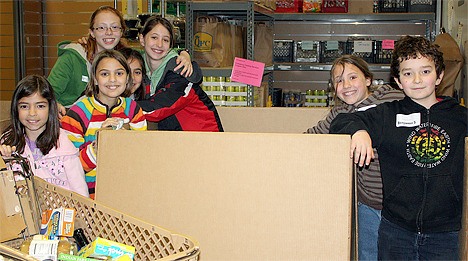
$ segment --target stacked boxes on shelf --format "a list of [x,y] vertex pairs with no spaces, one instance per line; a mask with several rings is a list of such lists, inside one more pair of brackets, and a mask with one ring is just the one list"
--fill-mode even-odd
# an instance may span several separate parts
[[310,62],[315,63],[319,62],[320,48],[320,42],[318,41],[298,41],[294,43],[294,62]]
[[375,63],[380,64],[390,64],[395,41],[393,40],[378,40],[380,41],[375,41]]
[[408,0],[378,0],[378,12],[381,13],[390,13],[403,12],[407,12],[408,10]]
[[346,43],[346,53],[349,54],[359,57],[366,61],[368,63],[374,63],[375,61],[374,57],[375,51],[375,41],[371,40],[348,40]]
[[346,42],[342,41],[321,41],[320,44],[320,62],[323,63],[329,63],[333,62],[336,58],[340,57],[345,54],[346,54]]
[[294,41],[292,40],[274,40],[273,47],[273,61],[276,62],[287,62],[285,63],[293,62],[294,50]]

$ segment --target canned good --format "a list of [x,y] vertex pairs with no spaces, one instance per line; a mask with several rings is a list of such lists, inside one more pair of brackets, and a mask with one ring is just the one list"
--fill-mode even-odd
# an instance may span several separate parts
[[227,86],[226,89],[227,92],[235,92],[235,88],[234,87],[236,86]]
[[239,91],[242,92],[246,92],[247,90],[247,86],[237,86],[239,87]]
[[211,82],[215,82],[216,81],[216,77],[212,76],[208,76],[207,79],[207,81]]
[[247,96],[237,96],[237,101],[247,101]]
[[215,81],[220,82],[225,82],[225,77],[216,77]]
[[226,101],[236,101],[237,99],[237,97],[235,96],[225,96],[227,97]]
[[219,95],[213,95],[212,98],[213,101],[221,101],[221,96]]
[[313,95],[313,90],[306,90],[306,95]]
[[324,90],[319,90],[318,93],[318,95],[322,96],[326,95],[326,91]]
[[225,77],[225,82],[231,82],[231,78],[229,77]]

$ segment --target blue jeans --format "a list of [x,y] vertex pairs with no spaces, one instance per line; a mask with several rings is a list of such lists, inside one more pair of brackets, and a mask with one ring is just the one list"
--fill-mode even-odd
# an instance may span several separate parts
[[378,210],[359,202],[358,203],[358,256],[359,260],[370,260],[374,261],[377,260],[378,246],[377,248],[378,233],[381,217],[381,210]]
[[459,256],[458,231],[452,232],[432,233],[420,234],[406,230],[382,217],[381,224],[379,230],[379,238],[378,245],[379,255],[378,259],[381,260],[459,260]]

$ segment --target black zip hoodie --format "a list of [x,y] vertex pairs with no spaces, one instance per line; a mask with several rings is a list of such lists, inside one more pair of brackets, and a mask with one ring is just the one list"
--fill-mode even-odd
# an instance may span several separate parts
[[366,111],[349,114],[339,114],[331,124],[330,133],[353,134],[359,130],[365,130],[370,134],[373,145],[377,150],[380,159],[383,187],[383,208],[382,215],[388,220],[410,231],[424,233],[459,231],[461,226],[463,191],[464,159],[464,138],[468,136],[467,117],[467,108],[460,106],[456,100],[450,97],[445,97],[428,110],[407,97],[402,100],[385,103]]

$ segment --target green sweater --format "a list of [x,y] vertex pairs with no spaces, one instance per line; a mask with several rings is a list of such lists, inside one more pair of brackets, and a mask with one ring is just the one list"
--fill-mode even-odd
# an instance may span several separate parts
[[86,53],[84,48],[78,43],[71,43],[71,41],[63,41],[58,44],[58,58],[49,75],[48,79],[54,90],[58,102],[65,106],[70,106],[81,97],[89,80],[89,69],[91,68],[91,64],[86,59]]

